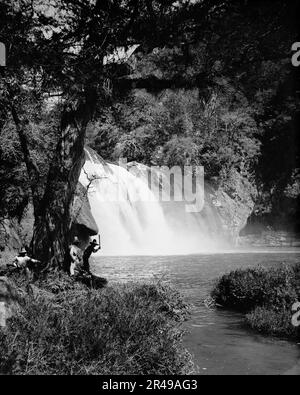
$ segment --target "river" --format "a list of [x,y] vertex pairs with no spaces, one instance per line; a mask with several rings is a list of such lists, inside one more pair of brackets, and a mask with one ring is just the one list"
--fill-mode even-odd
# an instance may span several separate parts
[[107,278],[110,283],[128,281],[141,281],[147,279],[159,279],[170,280],[181,292],[189,303],[193,305],[191,317],[186,324],[187,331],[184,342],[187,349],[193,354],[195,363],[199,366],[200,374],[226,375],[235,374],[256,375],[300,374],[300,350],[299,345],[284,340],[263,336],[245,327],[242,315],[222,309],[209,309],[204,305],[203,301],[209,294],[216,279],[223,274],[235,269],[261,265],[266,267],[275,266],[283,263],[290,264],[300,261],[300,251],[277,251],[273,250],[272,253],[262,251],[254,252],[234,252],[221,254],[166,256],[105,256],[97,255],[93,262],[93,269],[100,275]]

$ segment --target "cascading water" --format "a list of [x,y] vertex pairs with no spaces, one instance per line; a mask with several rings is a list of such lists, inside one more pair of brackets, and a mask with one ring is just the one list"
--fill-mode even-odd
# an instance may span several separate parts
[[148,185],[145,173],[146,166],[136,164],[132,165],[127,169],[117,165],[105,162],[92,150],[86,148],[86,161],[79,180],[88,190],[88,195],[92,213],[100,230],[102,248],[101,253],[105,255],[168,255],[189,254],[203,252],[213,252],[224,248],[224,244],[216,231],[219,225],[213,211],[208,207],[200,214],[186,213],[184,202],[162,202],[152,191]]

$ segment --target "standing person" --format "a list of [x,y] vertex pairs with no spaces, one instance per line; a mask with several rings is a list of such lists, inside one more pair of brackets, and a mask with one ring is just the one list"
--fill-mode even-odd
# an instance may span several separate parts
[[75,272],[75,267],[80,265],[82,251],[79,247],[80,242],[77,236],[75,236],[72,244],[70,245],[69,250],[69,256],[70,264],[68,269],[71,276],[74,276]]
[[[83,254],[83,268],[86,272],[90,273],[90,270],[89,259],[92,253],[95,253],[101,249],[101,246],[96,242],[95,238],[85,250]],[[99,247],[96,247],[97,246]]]
[[35,269],[35,265],[41,262],[28,256],[27,251],[24,247],[23,247],[19,253],[14,259],[12,263],[8,264],[7,265],[8,268],[11,267],[24,271],[26,275],[27,280],[29,280],[31,271]]

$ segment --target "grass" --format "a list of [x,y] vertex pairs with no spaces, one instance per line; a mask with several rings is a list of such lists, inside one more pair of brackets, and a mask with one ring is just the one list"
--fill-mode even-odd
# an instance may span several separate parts
[[295,327],[291,325],[292,314],[290,310],[282,309],[284,310],[274,310],[270,308],[264,307],[256,307],[253,311],[246,315],[246,321],[249,326],[253,329],[263,334],[298,340],[300,339],[299,332]]
[[48,293],[49,289],[45,290],[38,296],[26,296],[20,313],[8,320],[9,330],[0,334],[0,373],[5,374],[98,374],[190,374],[196,372],[191,356],[182,344],[183,331],[182,323],[188,314],[188,307],[177,292],[167,284],[134,284],[118,285],[95,291],[84,287],[71,289],[66,280],[67,289],[61,286],[62,292]]
[[300,338],[300,330],[292,325],[292,305],[298,300],[300,300],[300,265],[290,266],[283,265],[279,267],[267,269],[260,267],[242,270],[237,270],[223,276],[216,284],[212,292],[212,296],[217,303],[227,308],[237,310],[245,313],[247,324],[252,328],[262,333],[299,340]]

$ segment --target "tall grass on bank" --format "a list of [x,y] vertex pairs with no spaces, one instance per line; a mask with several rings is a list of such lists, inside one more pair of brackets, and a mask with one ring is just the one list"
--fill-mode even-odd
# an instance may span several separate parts
[[0,333],[0,373],[5,374],[188,374],[195,372],[191,356],[182,344],[182,322],[188,313],[188,308],[177,291],[165,284],[128,284],[111,287],[96,291],[76,290],[60,293],[50,299],[43,297],[26,297],[23,308],[19,314],[9,320],[9,331]]
[[300,333],[299,328],[294,327],[291,322],[292,318],[292,305],[298,300],[300,300],[300,265],[290,266],[283,265],[279,267],[267,269],[259,267],[242,270],[237,270],[223,276],[216,284],[212,292],[212,296],[217,303],[227,308],[238,310],[246,314],[246,321],[250,327],[262,333],[297,339],[300,339]]

